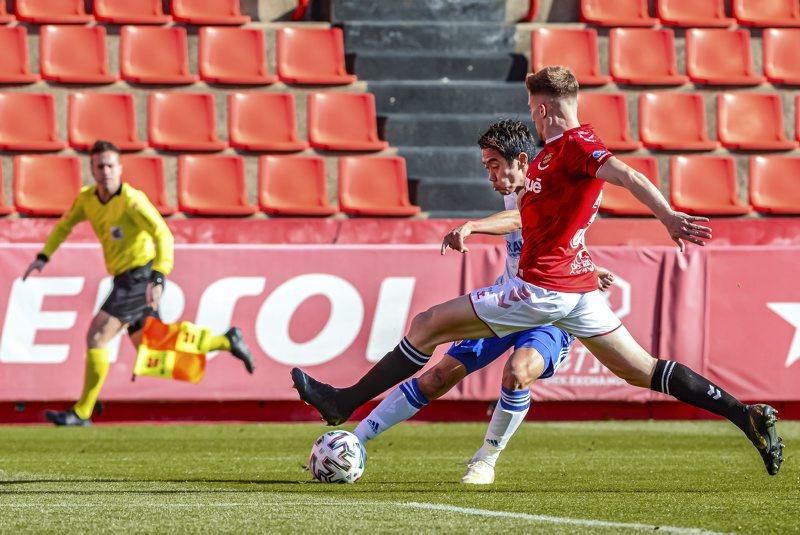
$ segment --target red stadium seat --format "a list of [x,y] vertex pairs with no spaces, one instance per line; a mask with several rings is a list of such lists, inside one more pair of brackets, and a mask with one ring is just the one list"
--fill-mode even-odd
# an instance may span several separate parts
[[[603,195],[600,207],[601,212],[614,215],[627,216],[653,216],[652,212],[633,195],[630,191],[625,188],[606,183],[603,188]],[[654,157],[646,156],[624,156],[619,159],[646,176],[656,187],[660,188],[660,181],[657,161]]]
[[690,79],[696,83],[718,85],[757,85],[763,82],[763,77],[756,75],[753,69],[753,63],[749,30],[703,29],[688,29],[686,33],[686,72]]
[[193,155],[184,155],[179,157],[178,166],[178,200],[180,210],[185,214],[216,216],[241,216],[252,215],[257,210],[248,202],[245,178],[244,159],[239,156]]
[[227,145],[217,137],[216,109],[213,95],[200,93],[165,92],[150,93],[148,112],[148,128],[150,145],[156,149],[183,151],[217,151],[225,149]]
[[60,216],[69,209],[81,189],[82,185],[80,161],[77,157],[21,155],[14,157],[13,165],[14,169],[13,189],[14,201],[17,211],[21,214],[31,216]]
[[798,52],[800,48],[800,29],[788,28],[770,28],[764,30],[762,36],[764,72],[769,81],[774,84],[800,85],[800,61],[798,61]]
[[670,191],[672,204],[675,209],[694,215],[743,215],[750,212],[750,207],[740,202],[736,173],[736,161],[731,157],[681,156],[673,156],[670,161]]
[[0,72],[0,83],[32,83],[39,80],[39,76],[30,72],[26,29],[22,25],[12,27],[0,27]]
[[70,93],[68,100],[68,135],[70,146],[80,150],[88,150],[99,139],[111,141],[121,149],[134,151],[144,149],[146,145],[138,139],[137,132],[134,101],[132,94],[92,93]]
[[121,162],[123,167],[122,180],[145,193],[161,215],[166,216],[173,214],[176,209],[169,202],[166,183],[163,159],[159,156],[122,155]]
[[255,92],[232,93],[228,97],[228,121],[230,145],[234,148],[251,151],[283,151],[288,152],[305,150],[309,144],[299,138],[295,116],[295,100],[293,93]]
[[662,24],[683,27],[728,27],[733,25],[736,21],[725,16],[724,0],[657,0],[657,14]]
[[94,15],[98,21],[115,24],[165,24],[171,21],[172,17],[163,12],[161,0],[94,0]]
[[579,94],[578,101],[578,114],[581,124],[590,123],[600,138],[609,149],[622,151],[635,150],[640,147],[640,143],[631,138],[628,120],[628,108],[625,94],[617,93],[584,92]]
[[250,17],[241,14],[239,0],[172,0],[172,14],[175,21],[201,26],[208,25],[240,25],[250,22]]
[[654,26],[659,20],[650,17],[648,11],[647,0],[580,0],[580,15],[581,21],[602,26]]
[[718,139],[725,148],[736,150],[789,150],[796,147],[797,143],[788,139],[785,134],[781,96],[777,93],[759,93],[737,92],[717,95],[717,127]]
[[740,25],[760,27],[800,27],[800,3],[796,0],[732,0],[733,15],[738,21]]
[[28,151],[57,151],[62,149],[66,146],[59,138],[56,120],[55,101],[52,94],[40,94],[12,92],[0,92],[0,149],[5,150]]
[[584,29],[568,29],[540,28],[533,31],[531,37],[531,59],[532,71],[536,72],[544,67],[552,65],[563,65],[568,67],[572,70],[581,86],[589,86],[604,85],[610,81],[610,77],[602,74],[600,70],[597,34],[596,30],[592,28]]
[[337,212],[337,208],[329,203],[324,159],[317,156],[286,157],[282,156],[262,156],[259,161],[259,206],[262,211],[269,214],[293,216],[329,216]]
[[7,12],[6,6],[4,1],[0,3],[0,24],[4,24],[15,21],[15,17]]
[[367,216],[414,216],[420,212],[420,207],[410,204],[408,194],[406,163],[402,157],[394,156],[390,157],[343,157],[339,159],[339,202],[342,212],[352,215]]
[[115,82],[118,78],[109,72],[106,44],[106,29],[102,26],[62,26],[46,25],[40,29],[40,74],[43,79],[64,83],[103,84]]
[[308,97],[308,136],[310,144],[313,148],[325,150],[360,151],[376,151],[386,149],[389,143],[378,139],[374,96],[370,93],[331,92],[311,93]]
[[92,21],[92,16],[85,12],[83,0],[16,0],[15,8],[16,18],[21,21],[39,24],[83,24]]
[[275,83],[278,79],[268,72],[264,32],[260,29],[248,28],[204,27],[200,29],[199,60],[199,71],[201,79],[211,83],[232,84],[265,85]]
[[612,77],[618,83],[640,85],[681,85],[687,82],[687,77],[678,73],[675,51],[674,32],[670,29],[628,28],[615,28],[610,31],[609,50],[609,69]]
[[189,72],[188,45],[186,30],[181,27],[157,27],[123,26],[120,32],[120,69],[122,78],[129,82],[145,84],[190,84],[197,81],[197,77]]
[[277,75],[283,82],[294,84],[321,84],[338,85],[349,84],[357,80],[356,76],[347,73],[345,68],[343,36],[341,28],[324,29],[320,28],[282,28],[277,31],[276,41]]
[[795,105],[795,136],[798,141],[800,141],[800,95],[796,95],[794,103]]
[[772,156],[752,156],[749,163],[749,188],[750,202],[754,209],[761,213],[778,215],[800,215],[800,157]]
[[714,150],[719,145],[708,137],[707,129],[705,103],[702,95],[698,93],[668,92],[642,93],[639,98],[639,137],[646,148],[657,150]]
[[2,166],[0,163],[0,215],[8,215],[14,211],[13,207],[6,203],[5,190],[5,184],[3,176]]

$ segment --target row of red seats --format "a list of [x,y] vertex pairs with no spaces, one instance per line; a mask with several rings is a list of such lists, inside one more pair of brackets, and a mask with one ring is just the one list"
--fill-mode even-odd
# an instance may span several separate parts
[[[405,160],[399,157],[341,157],[338,163],[338,206],[329,204],[324,159],[316,156],[263,156],[259,159],[258,200],[260,210],[268,214],[294,216],[329,216],[338,212],[358,216],[412,216],[419,213],[419,207],[409,204]],[[249,216],[258,210],[248,202],[244,160],[241,156],[183,155],[178,158],[178,209],[185,214],[211,216]],[[44,156],[23,155],[14,157],[13,195],[17,212],[30,216],[59,216],[68,209],[82,185],[79,158],[71,156]],[[163,159],[158,156],[141,156],[123,155],[123,180],[144,191],[163,215],[170,215],[176,211],[168,202]],[[14,210],[2,200],[2,176],[0,168],[0,213],[7,214]]]
[[[299,138],[296,124],[294,95],[290,93],[256,92],[237,92],[228,95],[228,142],[218,138],[214,95],[207,93],[157,92],[149,94],[148,109],[148,143],[150,147],[163,150],[190,151],[219,151],[229,147],[251,151],[302,151],[309,147],[321,150],[364,151],[379,151],[387,148],[388,144],[378,138],[374,95],[370,93],[357,93],[327,91],[308,94],[307,99],[307,120],[308,142]],[[131,94],[83,92],[69,94],[68,121],[69,145],[84,151],[100,138],[112,141],[125,151],[142,150],[147,145],[138,138],[134,100]],[[57,151],[66,147],[59,137],[56,119],[55,102],[53,94],[0,92],[0,149],[18,151]]]
[[171,15],[163,13],[162,0],[93,0],[94,16],[86,13],[83,0],[15,0],[14,15],[6,12],[5,1],[0,2],[0,24],[17,20],[30,23],[81,24],[94,20],[118,24],[162,24],[174,21],[197,25],[240,25],[250,22],[250,17],[241,14],[239,0],[171,0]]
[[[701,29],[687,29],[685,41],[686,77],[678,72],[673,29],[615,28],[609,31],[609,76],[602,73],[600,68],[597,33],[596,29],[574,29],[540,28],[532,32],[531,63],[534,72],[548,65],[565,65],[571,68],[582,86],[597,86],[607,84],[613,79],[616,83],[639,85],[681,85],[690,80],[696,84],[727,85],[759,85],[766,79],[754,70],[749,30]],[[796,55],[800,47],[800,28],[771,28],[763,31],[763,61],[765,78],[773,84],[800,85],[800,65]]]
[[[32,83],[42,79],[62,83],[107,84],[122,79],[130,83],[145,84],[191,84],[198,81],[198,77],[190,72],[187,33],[184,27],[123,26],[120,31],[119,63],[120,77],[109,71],[106,43],[106,29],[101,26],[62,26],[49,25],[41,27],[39,49],[40,75],[30,72],[26,29],[20,26],[0,28],[0,83]],[[202,27],[199,32],[199,78],[209,83],[230,84],[267,85],[279,80],[291,84],[349,84],[357,79],[345,70],[343,36],[340,28],[281,28],[276,33],[277,78],[269,72],[264,32],[260,29],[246,28]]]
[[[672,92],[656,92],[639,94],[639,141],[632,139],[629,131],[627,99],[623,93],[584,92],[579,94],[579,118],[582,123],[590,123],[611,150],[625,151],[638,149],[642,146],[652,150],[715,150],[719,145],[714,141],[710,140],[707,133],[705,104],[702,95],[694,93]],[[734,92],[717,95],[717,138],[722,146],[731,150],[791,150],[798,146],[797,142],[787,138],[785,133],[783,107],[780,93],[767,93]],[[795,97],[796,137],[800,141],[800,95]]]
[[[742,203],[739,197],[736,163],[733,157],[675,156],[670,159],[669,187],[671,204],[676,209],[690,214],[720,216],[749,214],[753,208],[762,214],[783,215],[800,215],[800,157],[770,156],[752,156],[749,162],[749,204]],[[627,189],[606,184],[600,208],[602,212],[615,215],[643,216],[652,214]],[[660,182],[657,163],[654,157],[622,157],[621,159],[645,175],[659,188]]]
[[800,6],[796,0],[732,0],[732,9],[733,19],[726,17],[724,0],[657,0],[656,4],[657,18],[651,17],[648,10],[648,0],[580,0],[580,16],[582,21],[602,26],[652,26],[659,23],[683,27],[726,27],[737,23],[741,25],[759,27],[788,26],[800,26]]

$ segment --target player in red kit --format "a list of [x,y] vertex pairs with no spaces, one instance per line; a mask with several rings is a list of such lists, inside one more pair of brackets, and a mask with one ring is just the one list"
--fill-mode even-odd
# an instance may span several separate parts
[[[302,399],[316,408],[331,426],[344,422],[356,408],[422,368],[438,344],[459,340],[505,335],[540,325],[554,324],[575,336],[609,370],[632,385],[661,392],[724,417],[740,428],[757,448],[770,475],[776,475],[781,466],[783,444],[776,431],[777,412],[767,404],[744,405],[721,388],[677,361],[652,358],[630,335],[599,292],[596,268],[584,243],[584,236],[597,214],[605,181],[626,188],[653,212],[682,251],[686,241],[702,246],[712,236],[709,228],[700,224],[708,220],[674,211],[649,179],[614,157],[589,125],[580,125],[577,112],[578,84],[572,72],[563,66],[547,67],[526,78],[532,120],[545,147],[528,166],[527,176],[512,186],[517,194],[520,218],[507,217],[508,228],[497,229],[499,235],[521,228],[524,242],[517,276],[497,285],[479,289],[416,315],[406,337],[354,385],[339,389],[315,380],[297,368],[292,370],[293,381]],[[484,164],[494,156],[491,147],[481,147]]]

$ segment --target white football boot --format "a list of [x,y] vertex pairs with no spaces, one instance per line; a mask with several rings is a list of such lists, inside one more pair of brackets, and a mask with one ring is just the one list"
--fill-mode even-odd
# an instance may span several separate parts
[[465,474],[462,478],[461,483],[466,484],[488,485],[493,483],[495,478],[495,472],[494,467],[484,460],[478,459],[469,463]]

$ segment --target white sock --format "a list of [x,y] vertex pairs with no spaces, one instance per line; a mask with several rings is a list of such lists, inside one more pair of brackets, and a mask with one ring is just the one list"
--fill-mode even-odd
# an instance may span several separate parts
[[524,420],[530,406],[530,389],[512,390],[501,387],[501,399],[494,411],[482,446],[471,460],[482,460],[494,467],[500,453],[507,445],[511,437],[516,431]]
[[415,378],[401,384],[387,395],[385,399],[363,420],[357,426],[354,433],[363,445],[391,427],[414,416],[417,412],[429,402],[420,389]]

